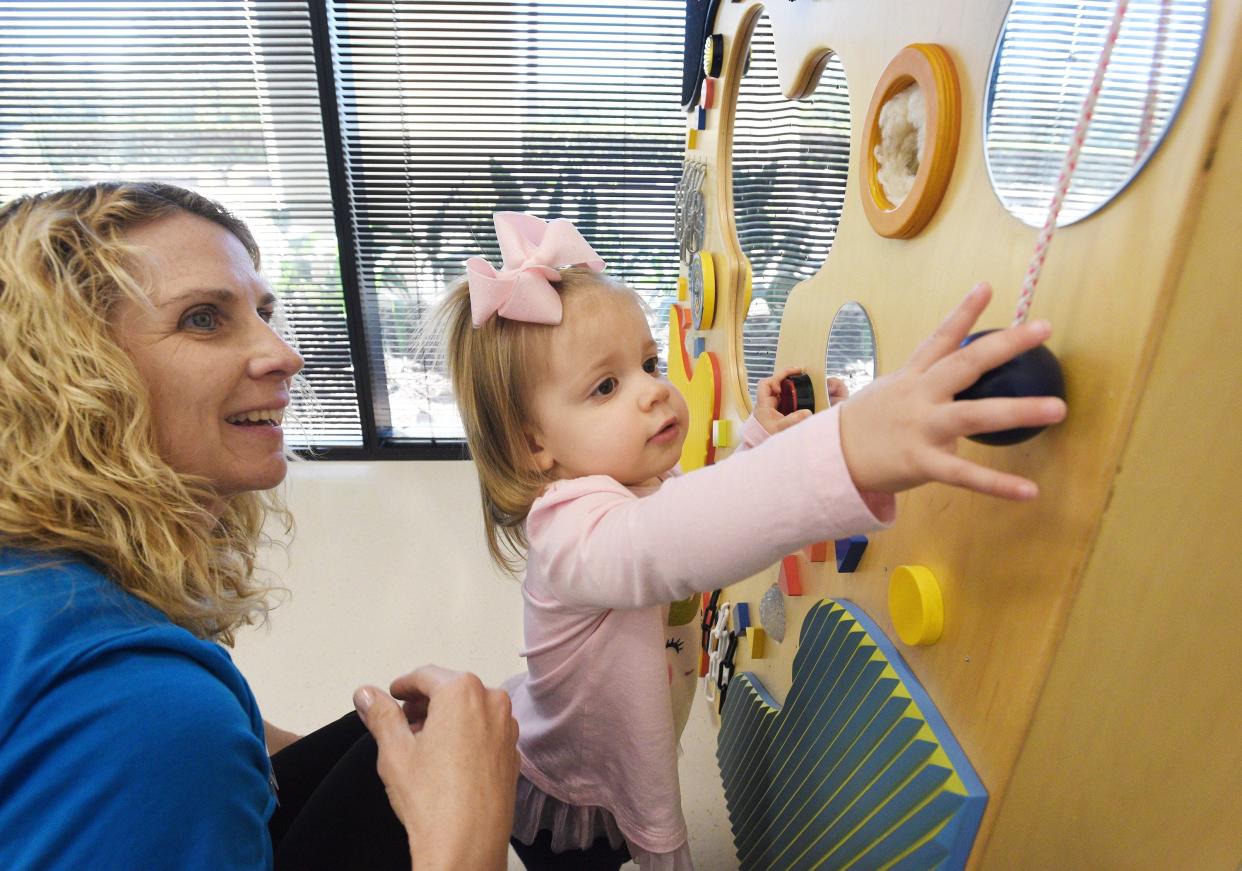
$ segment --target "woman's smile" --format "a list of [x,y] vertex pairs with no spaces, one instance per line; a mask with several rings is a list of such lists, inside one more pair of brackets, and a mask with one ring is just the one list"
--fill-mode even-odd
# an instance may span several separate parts
[[288,398],[269,408],[262,408],[229,415],[225,418],[225,422],[235,429],[257,437],[265,437],[279,440],[283,440],[283,419]]

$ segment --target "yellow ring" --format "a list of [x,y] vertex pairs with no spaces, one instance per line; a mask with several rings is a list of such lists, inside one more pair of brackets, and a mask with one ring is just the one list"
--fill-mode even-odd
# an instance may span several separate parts
[[896,567],[890,578],[889,591],[889,609],[895,631],[903,643],[912,646],[923,646],[932,644],[939,640],[943,627],[944,610],[940,587],[933,573],[922,565],[905,565]]
[[[870,105],[864,127],[864,141],[860,156],[862,176],[861,192],[865,212],[876,233],[889,238],[910,238],[918,234],[936,212],[947,188],[955,163],[960,127],[960,88],[953,60],[942,47],[932,44],[913,44],[900,51],[881,75]],[[879,117],[882,108],[892,97],[911,83],[917,84],[923,95],[926,108],[925,149],[911,191],[899,206],[892,206],[879,183],[875,147],[880,140]]]

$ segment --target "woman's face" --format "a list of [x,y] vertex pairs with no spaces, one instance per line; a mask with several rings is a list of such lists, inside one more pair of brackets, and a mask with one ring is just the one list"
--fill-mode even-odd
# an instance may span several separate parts
[[269,325],[277,300],[254,267],[242,243],[225,228],[195,215],[182,212],[131,229],[126,240],[146,249],[138,274],[149,276],[151,307],[123,298],[112,317],[118,343],[130,355],[149,391],[161,456],[179,473],[201,476],[211,482],[221,496],[274,487],[286,476],[282,423],[292,377],[302,368],[303,360]]

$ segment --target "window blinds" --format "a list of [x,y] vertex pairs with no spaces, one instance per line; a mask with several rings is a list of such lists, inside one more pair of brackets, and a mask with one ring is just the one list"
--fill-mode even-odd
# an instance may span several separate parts
[[361,445],[362,439],[344,312],[308,4],[275,0],[163,0],[156,2],[0,2],[0,201],[22,194],[99,180],[134,179],[162,180],[194,189],[225,204],[248,222],[263,252],[264,271],[282,301],[285,317],[307,362],[305,373],[318,401],[288,428],[291,445]]
[[676,296],[677,253],[673,227],[674,190],[681,166],[685,120],[678,106],[684,9],[683,0],[641,0],[620,4],[589,2],[390,2],[339,0],[328,7],[354,250],[367,332],[367,356],[377,427],[390,440],[459,438],[461,430],[441,360],[418,336],[421,322],[468,257],[479,253],[500,266],[491,217],[497,209],[572,219],[610,268],[649,300],[657,338],[664,339],[667,306]]
[[526,210],[573,219],[616,273],[646,297],[660,341],[677,281],[672,205],[686,121],[677,107],[684,9],[681,0],[646,0],[609,7],[590,2],[355,2],[320,0],[129,0],[105,3],[0,1],[0,198],[102,179],[157,179],[193,188],[224,203],[247,221],[263,249],[264,266],[303,354],[315,401],[289,429],[292,445],[328,448],[327,456],[402,456],[461,456],[459,447],[439,455],[409,448],[460,438],[460,428],[441,362],[418,342],[420,321],[468,255],[498,256],[490,219],[496,209]]
[[766,14],[758,18],[751,38],[749,67],[739,84],[733,136],[732,175],[734,217],[740,244],[752,267],[752,300],[742,331],[743,353],[749,390],[753,397],[758,381],[774,372],[777,343],[786,302],[793,286],[819,272],[831,248],[843,208],[849,166],[850,126],[849,98],[845,74],[839,58],[833,55],[824,69],[814,93],[806,100],[790,101],[780,93],[772,28]]
[[[984,134],[989,173],[1003,203],[1015,216],[1037,228],[1044,224],[1084,98],[1090,88],[1116,4],[1110,0],[1021,0],[1011,6],[994,57],[985,109]],[[1208,0],[1135,0],[1128,7],[1072,181],[1058,219],[1060,226],[1092,214],[1125,186],[1157,144],[1178,109],[1187,84],[1193,77],[1209,12]]]

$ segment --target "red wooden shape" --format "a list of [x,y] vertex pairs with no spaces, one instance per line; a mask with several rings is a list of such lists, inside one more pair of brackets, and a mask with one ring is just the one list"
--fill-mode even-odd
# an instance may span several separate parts
[[778,581],[781,591],[789,596],[803,596],[803,590],[799,562],[796,554],[783,558]]

